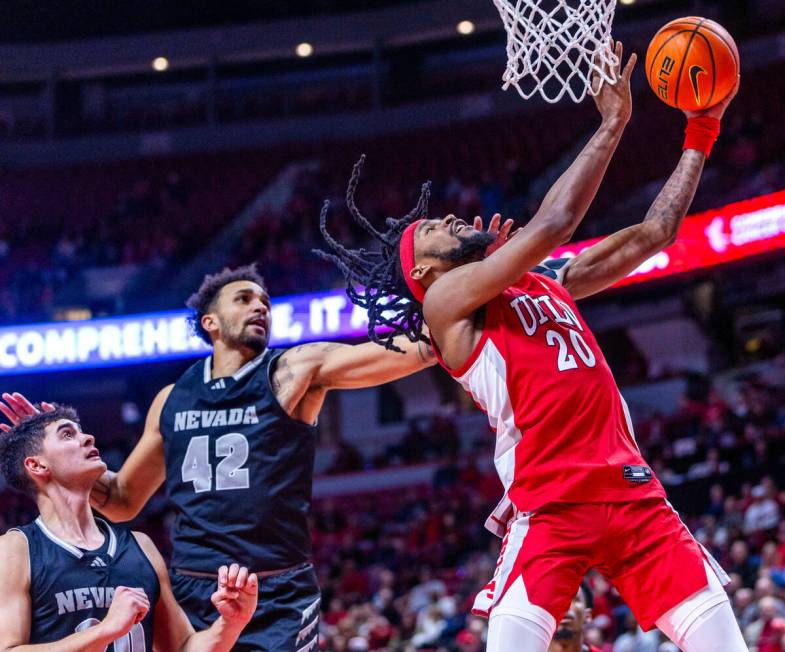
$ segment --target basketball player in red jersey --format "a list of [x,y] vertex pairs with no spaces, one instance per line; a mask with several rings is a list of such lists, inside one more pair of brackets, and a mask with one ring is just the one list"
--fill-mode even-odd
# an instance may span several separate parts
[[571,237],[588,209],[631,114],[630,78],[636,58],[632,56],[614,85],[604,85],[595,98],[603,123],[571,166],[549,191],[536,215],[511,237],[509,220],[499,232],[500,217],[495,215],[488,233],[451,215],[441,219],[427,219],[428,185],[424,186],[417,208],[402,220],[388,220],[388,232],[376,231],[352,206],[361,162],[355,168],[349,188],[351,213],[382,245],[381,251],[349,250],[333,240],[325,226],[327,210],[322,210],[322,232],[334,253],[320,253],[335,262],[347,277],[351,300],[368,309],[372,324],[392,328],[376,333],[376,342],[393,349],[392,336],[404,333],[414,340],[422,337],[422,324],[427,322],[439,361],[487,414],[496,433],[495,464],[506,493],[486,524],[504,540],[494,579],[476,599],[475,612],[490,616],[488,643],[489,652],[545,652],[587,569],[595,567],[612,582],[646,630],[658,626],[684,650],[710,652],[747,650],[722,586],[727,576],[694,539],[667,502],[664,491],[638,450],[626,407],[608,365],[574,301],[609,287],[673,242],[695,192],[706,159],[719,131],[720,120],[736,91],[718,106],[699,114],[688,114],[687,139],[678,165],[640,224],[624,229],[571,259],[536,265]]

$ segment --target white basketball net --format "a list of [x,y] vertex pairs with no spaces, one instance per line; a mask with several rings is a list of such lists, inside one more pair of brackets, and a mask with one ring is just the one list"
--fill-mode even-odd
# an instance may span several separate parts
[[616,0],[493,0],[502,18],[507,34],[507,68],[503,76],[504,90],[513,85],[524,99],[528,99],[538,92],[547,102],[556,103],[567,93],[576,103],[582,101],[587,94],[593,94],[591,80],[595,72],[599,75],[600,83],[596,90],[605,82],[615,83],[614,66],[618,65],[618,59],[609,47]]

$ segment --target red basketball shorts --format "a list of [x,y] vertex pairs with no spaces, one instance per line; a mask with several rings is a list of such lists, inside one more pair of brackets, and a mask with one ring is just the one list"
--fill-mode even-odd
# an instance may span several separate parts
[[634,502],[608,503],[552,504],[532,513],[518,515],[509,522],[493,580],[477,595],[472,613],[487,616],[496,611],[534,619],[551,628],[561,620],[587,571],[594,567],[613,584],[645,630],[652,629],[659,617],[708,585],[706,561],[724,585],[728,580],[727,576],[704,548],[696,541],[670,505],[664,499],[654,498]]

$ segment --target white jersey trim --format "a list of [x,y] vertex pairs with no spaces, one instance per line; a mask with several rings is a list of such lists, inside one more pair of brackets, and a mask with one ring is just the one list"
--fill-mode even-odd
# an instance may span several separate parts
[[[268,349],[264,349],[266,350],[248,362],[235,372],[231,377],[235,381],[241,379],[260,365]],[[204,360],[203,375],[204,384],[208,384],[214,380],[212,377],[212,356],[209,356]]]
[[80,560],[83,556],[82,551],[78,548],[60,538],[51,531],[45,524],[40,516],[35,521],[35,523],[46,537],[50,539],[54,543],[62,548]]
[[103,519],[96,517],[96,522],[103,524],[107,532],[108,532],[109,540],[107,551],[108,556],[114,558],[117,548],[117,538],[113,529],[107,521]]
[[504,488],[504,496],[485,523],[486,528],[498,536],[504,536],[508,520],[512,512],[512,504],[507,495],[515,476],[515,450],[523,435],[516,425],[514,411],[507,387],[507,372],[505,360],[492,340],[488,338],[484,343],[477,357],[468,369],[456,379],[487,415],[492,429],[496,432],[496,441],[494,455],[494,464]]

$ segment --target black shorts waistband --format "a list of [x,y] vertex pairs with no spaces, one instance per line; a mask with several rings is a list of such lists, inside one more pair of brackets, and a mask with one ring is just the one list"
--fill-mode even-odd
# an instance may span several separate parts
[[[252,572],[259,578],[271,577],[284,574],[291,571],[296,570],[303,569],[311,566],[311,562],[305,562],[281,569],[265,571],[258,571]],[[219,574],[213,573],[177,568],[171,570],[174,574],[192,577],[212,579],[217,579]]]

